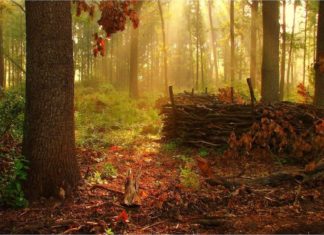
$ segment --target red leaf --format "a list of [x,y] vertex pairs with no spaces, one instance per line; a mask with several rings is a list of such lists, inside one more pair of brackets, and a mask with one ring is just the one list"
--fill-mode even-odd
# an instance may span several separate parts
[[124,223],[128,222],[128,215],[124,209],[116,218],[116,222],[124,222]]

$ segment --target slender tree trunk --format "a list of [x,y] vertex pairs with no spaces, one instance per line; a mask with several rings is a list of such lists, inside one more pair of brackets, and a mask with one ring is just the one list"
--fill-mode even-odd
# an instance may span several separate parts
[[86,41],[87,45],[86,47],[87,53],[86,51],[87,69],[86,73],[87,75],[87,80],[89,80],[91,75],[91,52],[90,54],[91,48],[90,49],[91,43],[90,35],[91,36],[89,21],[86,25],[87,30],[86,35]]
[[3,10],[0,5],[0,91],[2,87],[4,90],[5,88],[5,83],[6,85],[5,77],[6,79],[5,75],[4,58],[3,40]]
[[317,48],[316,57],[315,76],[315,91],[314,104],[320,107],[324,107],[324,42],[324,2],[320,0],[319,7],[318,22],[317,31]]
[[217,84],[219,80],[218,63],[217,46],[215,31],[214,24],[213,26],[212,8],[212,0],[208,0],[208,10],[210,26],[211,34],[212,43],[213,55],[215,74],[215,76],[216,84]]
[[[138,53],[139,33],[139,28],[135,29],[133,27],[131,30],[131,49],[130,68],[130,84],[129,89],[130,87],[129,93],[130,97],[136,99],[139,97],[138,84]],[[143,5],[143,1],[138,1],[136,4],[135,9],[139,15],[142,5]]]
[[138,45],[139,29],[131,29],[131,50],[130,69],[130,74],[129,93],[130,97],[136,99],[139,97],[138,84]]
[[283,100],[284,98],[285,77],[286,53],[286,0],[283,0],[283,9],[282,7],[283,12],[283,16],[282,33],[282,37],[281,54],[282,52],[281,59],[280,78],[280,100]]
[[235,49],[234,32],[234,0],[230,0],[230,34],[231,52],[230,66],[231,74],[231,86],[233,86],[233,83],[235,79]]
[[200,55],[200,59],[201,75],[201,87],[203,91],[205,87],[204,69],[203,56],[203,51],[201,43],[201,39],[199,45]]
[[252,2],[251,9],[252,13],[251,18],[251,40],[250,63],[250,77],[252,82],[252,86],[254,86],[256,81],[257,65],[256,49],[257,43],[257,28],[258,8],[258,0],[253,0]]
[[36,199],[42,196],[46,197],[57,196],[64,190],[65,194],[69,195],[80,179],[80,173],[75,154],[74,117],[74,88],[73,53],[71,7],[71,1],[26,1],[26,35],[27,48],[26,93],[26,103],[25,124],[23,144],[23,153],[29,162],[28,176],[25,187],[26,194],[29,199]]
[[291,72],[291,67],[292,55],[294,43],[295,26],[296,14],[297,5],[295,0],[294,5],[293,23],[292,30],[291,39],[290,43],[288,59],[287,76],[287,96],[289,96],[291,83],[291,76],[290,78]]
[[[193,52],[194,54],[193,46],[192,37],[193,39],[192,26],[191,24],[188,24],[188,29],[189,45],[189,56],[190,72],[190,76],[192,83],[192,88],[196,87],[195,86],[195,82],[194,69],[194,61]],[[187,19],[189,22],[190,18],[191,17],[187,16],[188,17]]]
[[315,61],[316,59],[316,52],[317,52],[316,48],[316,44],[317,36],[316,34],[318,29],[318,26],[315,22],[313,29],[313,60],[311,61]]
[[200,7],[199,0],[196,0],[196,90],[200,89],[199,88],[199,46],[200,36],[198,30],[199,32],[199,13],[200,15],[199,9]]
[[160,15],[161,21],[161,25],[163,41],[163,49],[164,73],[164,94],[167,95],[168,93],[168,73],[167,56],[166,39],[165,25],[163,11],[161,4],[161,0],[158,0],[159,13]]
[[262,72],[262,85],[261,90],[262,100],[265,102],[275,102],[279,100],[279,30],[279,1],[271,1],[263,0],[262,8],[263,18],[263,49]]
[[304,39],[303,58],[303,83],[305,86],[306,76],[306,63],[307,47],[307,34],[308,18],[308,0],[305,1],[306,6],[305,9],[306,13],[305,18],[305,26]]

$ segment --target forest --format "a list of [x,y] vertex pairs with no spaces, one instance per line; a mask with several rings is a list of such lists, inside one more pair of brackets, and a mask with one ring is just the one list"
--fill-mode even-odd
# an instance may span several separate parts
[[320,0],[71,0],[0,0],[0,234],[188,234],[193,233],[216,234],[324,234],[324,1]]

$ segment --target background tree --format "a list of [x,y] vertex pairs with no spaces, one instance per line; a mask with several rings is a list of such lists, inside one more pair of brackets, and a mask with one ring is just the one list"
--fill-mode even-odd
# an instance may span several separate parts
[[286,0],[282,0],[282,13],[283,11],[282,18],[282,34],[281,53],[281,57],[280,76],[280,100],[283,100],[284,96],[285,79],[286,63]]
[[290,41],[289,51],[288,55],[287,72],[287,92],[287,96],[289,96],[290,90],[290,86],[293,85],[292,78],[293,77],[292,70],[292,55],[294,46],[295,32],[296,14],[297,7],[300,5],[300,1],[299,0],[295,0],[294,3],[293,21],[291,36]]
[[164,75],[164,90],[166,96],[168,93],[168,73],[167,56],[166,40],[165,23],[162,6],[160,0],[158,0],[158,4],[159,12],[161,20],[162,37],[163,43],[163,57]]
[[262,87],[261,92],[262,98],[264,102],[273,102],[279,100],[279,30],[279,1],[269,1],[263,0],[262,4],[263,22],[263,50],[262,73]]
[[[136,99],[139,97],[138,84],[138,54],[139,34],[139,28],[135,28],[131,30],[131,40],[130,69],[130,86],[129,91],[130,97]],[[144,2],[140,1],[135,4],[135,8],[136,12],[140,13],[142,7]]]
[[3,11],[3,7],[4,6],[0,5],[0,89],[3,88],[4,90],[5,86],[6,82],[5,82],[4,59],[3,42]]
[[213,6],[213,2],[212,0],[208,0],[208,13],[210,26],[211,36],[211,41],[213,52],[213,59],[215,74],[215,79],[217,83],[219,80],[218,63],[217,47],[217,43],[216,39],[215,30],[213,22],[213,12],[212,14]]
[[318,20],[317,42],[316,60],[315,69],[315,94],[314,101],[315,105],[319,106],[320,107],[324,107],[324,43],[323,45],[324,39],[324,2],[320,1],[319,5]]
[[231,57],[230,62],[231,80],[231,84],[233,87],[233,83],[235,79],[235,52],[234,29],[234,0],[230,0],[230,39]]
[[257,54],[256,50],[257,44],[257,27],[258,11],[258,7],[259,3],[258,0],[253,0],[251,6],[251,38],[250,61],[250,75],[252,82],[253,87],[256,81],[257,65]]

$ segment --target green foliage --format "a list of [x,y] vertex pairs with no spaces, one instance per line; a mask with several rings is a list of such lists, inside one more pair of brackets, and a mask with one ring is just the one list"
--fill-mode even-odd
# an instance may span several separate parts
[[76,136],[77,144],[85,147],[100,148],[104,148],[113,145],[125,146],[129,145],[139,137],[144,127],[148,125],[152,126],[154,128],[160,127],[158,112],[153,108],[154,104],[153,99],[147,98],[140,99],[136,101],[129,99],[127,92],[119,92],[109,85],[95,87],[91,86],[86,87],[80,84],[76,85],[76,111],[75,115],[76,119]]
[[0,204],[9,206],[17,208],[20,207],[25,207],[28,205],[28,201],[25,199],[23,190],[22,189],[22,185],[23,181],[27,179],[27,161],[21,156],[15,156],[13,152],[9,154],[0,154],[0,158],[7,159],[14,158],[11,166],[6,168],[2,173],[0,177]]
[[20,87],[18,88],[14,88],[4,92],[2,97],[0,97],[0,137],[9,131],[13,137],[20,139],[22,138],[23,132],[24,108],[25,110],[24,90]]
[[209,153],[207,149],[203,148],[200,149],[198,154],[202,157],[206,157]]
[[183,186],[197,190],[200,187],[199,176],[189,168],[187,167],[183,168],[180,168],[180,181]]
[[172,152],[176,150],[178,146],[178,143],[175,141],[170,141],[168,142],[163,145],[162,144],[162,149],[167,152]]
[[173,157],[182,161],[182,162],[186,164],[189,163],[193,162],[193,159],[185,155],[177,155]]
[[108,178],[110,177],[115,178],[118,174],[117,169],[110,163],[106,163],[103,168],[101,175],[102,178]]
[[103,184],[107,182],[106,180],[102,179],[102,175],[101,172],[97,171],[95,171],[87,180],[88,183],[91,184]]
[[105,234],[108,235],[114,235],[114,233],[111,228],[106,228],[105,230]]

